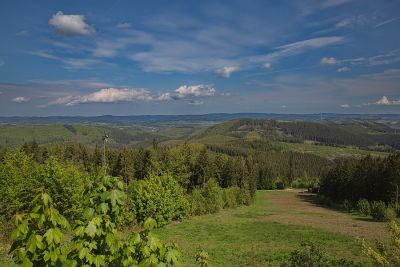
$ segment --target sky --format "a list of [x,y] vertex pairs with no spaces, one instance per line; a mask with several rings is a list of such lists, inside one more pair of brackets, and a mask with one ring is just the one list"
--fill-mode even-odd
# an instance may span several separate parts
[[262,113],[400,113],[400,0],[327,0],[275,1],[261,0],[231,1],[129,1],[116,0],[110,1],[49,1],[1,0],[0,8],[0,116],[46,116],[61,115],[72,116],[166,114],[189,114],[253,112]]

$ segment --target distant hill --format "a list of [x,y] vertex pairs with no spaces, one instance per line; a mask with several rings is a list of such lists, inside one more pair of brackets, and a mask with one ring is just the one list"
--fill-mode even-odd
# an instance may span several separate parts
[[212,140],[214,138],[218,140],[229,140],[233,138],[246,139],[259,139],[299,143],[300,142],[310,142],[328,145],[351,146],[366,148],[372,148],[378,146],[388,146],[399,149],[400,147],[400,131],[385,124],[372,121],[346,121],[342,122],[326,121],[322,122],[308,121],[283,121],[271,120],[249,119],[238,119],[229,121],[209,127],[192,138],[202,140]]
[[113,116],[109,115],[89,117],[79,116],[59,116],[37,117],[0,117],[0,123],[5,124],[107,124],[122,125],[139,123],[140,124],[147,124],[163,122],[175,122],[180,121],[197,123],[206,122],[222,122],[235,119],[249,118],[254,119],[269,119],[289,121],[353,121],[368,120],[389,122],[400,127],[400,114],[338,114],[332,113],[310,114],[285,114],[263,113],[237,113],[233,114],[223,113],[211,113],[213,114],[193,115],[148,115],[126,116]]

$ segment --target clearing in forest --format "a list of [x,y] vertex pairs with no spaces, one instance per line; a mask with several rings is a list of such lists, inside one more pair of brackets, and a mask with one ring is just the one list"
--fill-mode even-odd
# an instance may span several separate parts
[[198,250],[204,250],[209,253],[212,266],[236,266],[278,266],[287,258],[291,251],[299,247],[302,241],[312,241],[325,249],[330,255],[361,261],[367,260],[362,254],[359,246],[355,240],[355,236],[362,236],[370,240],[377,239],[383,240],[388,237],[386,223],[373,222],[364,217],[332,210],[313,204],[311,195],[301,193],[295,190],[286,190],[284,191],[258,191],[255,204],[250,206],[224,210],[216,214],[194,217],[179,223],[174,223],[156,231],[163,240],[171,240],[177,242],[182,250],[186,266],[194,266],[194,256]]

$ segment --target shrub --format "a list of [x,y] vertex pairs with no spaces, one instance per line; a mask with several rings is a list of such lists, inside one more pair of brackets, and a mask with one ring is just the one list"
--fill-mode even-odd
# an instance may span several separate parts
[[372,201],[371,204],[371,216],[375,219],[379,221],[384,221],[385,219],[385,214],[387,207],[384,201]]
[[237,187],[229,187],[231,188],[226,188],[222,189],[222,198],[223,208],[235,208],[238,206],[238,202],[240,191],[241,190]]
[[209,256],[207,252],[203,250],[196,253],[196,257],[195,259],[198,266],[203,267],[209,267],[210,265],[209,260]]
[[296,250],[291,253],[289,260],[281,265],[283,267],[361,267],[362,265],[358,263],[344,259],[336,259],[331,257],[324,251],[319,247],[311,243],[302,243],[301,248]]
[[364,199],[359,199],[357,203],[357,208],[359,213],[366,216],[370,216],[371,214],[371,206],[368,200]]
[[344,200],[341,205],[341,208],[343,211],[350,212],[353,210],[353,205],[351,201],[349,200]]
[[83,220],[78,222],[73,232],[74,237],[68,245],[63,240],[64,233],[60,230],[69,228],[68,222],[52,205],[52,201],[49,195],[42,194],[35,198],[35,202],[40,202],[28,215],[16,216],[16,228],[13,232],[14,241],[11,250],[15,262],[24,266],[38,267],[45,266],[169,266],[180,266],[180,253],[174,243],[163,244],[151,234],[150,230],[158,224],[151,217],[145,221],[141,232],[132,234],[124,240],[117,228],[124,199],[123,184],[115,177],[105,177],[100,181],[96,181],[87,188],[87,194],[86,208]]
[[361,246],[364,254],[373,260],[375,264],[374,266],[400,266],[400,257],[399,259],[400,251],[400,227],[399,223],[395,221],[391,221],[389,225],[391,234],[391,243],[387,244],[384,244],[380,242],[376,241],[376,246],[374,247],[369,246],[364,239],[358,239]]
[[26,212],[32,209],[32,201],[39,191],[44,191],[51,195],[55,206],[69,219],[77,219],[82,213],[82,209],[81,205],[83,198],[83,193],[85,185],[87,181],[86,175],[77,168],[71,164],[61,163],[51,156],[44,164],[38,164],[30,157],[21,152],[15,152],[13,153],[8,153],[0,165],[0,188],[2,188],[2,196],[0,199],[0,215],[8,220],[17,212],[21,213]]
[[210,179],[204,187],[205,188],[195,188],[188,197],[190,205],[191,214],[196,215],[200,215],[204,214],[215,213],[219,211],[220,209],[224,207],[223,196],[223,191],[215,180]]
[[172,220],[178,220],[184,218],[189,212],[189,203],[185,196],[183,189],[176,180],[166,173],[160,176],[150,174],[148,179],[132,182],[129,188],[129,194],[137,222],[143,222],[148,218],[154,218],[156,221],[159,227],[168,223]]
[[387,221],[391,221],[395,219],[397,215],[396,211],[395,209],[391,207],[387,207],[385,210],[384,215],[384,219]]
[[211,179],[207,183],[204,188],[202,194],[204,198],[205,202],[204,203],[207,213],[215,213],[219,211],[222,207],[222,196],[221,192],[222,190],[218,184],[215,180]]
[[52,199],[47,193],[40,193],[33,201],[34,207],[30,214],[15,215],[15,224],[16,228],[13,231],[11,236],[13,241],[10,251],[12,254],[14,262],[23,266],[59,266],[67,262],[68,249],[62,242],[64,237],[63,230],[71,229],[68,222],[54,207]]

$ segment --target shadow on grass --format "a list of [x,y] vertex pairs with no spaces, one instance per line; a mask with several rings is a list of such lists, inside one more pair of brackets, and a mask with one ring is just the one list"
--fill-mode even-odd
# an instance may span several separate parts
[[378,221],[372,218],[373,217],[368,217],[360,216],[360,214],[356,212],[353,212],[345,211],[341,209],[339,204],[326,205],[326,204],[321,203],[319,199],[317,194],[310,193],[306,192],[302,192],[298,194],[297,193],[297,197],[301,199],[303,201],[310,203],[315,206],[320,207],[339,212],[355,216],[354,219],[360,221],[372,222],[376,222]]

